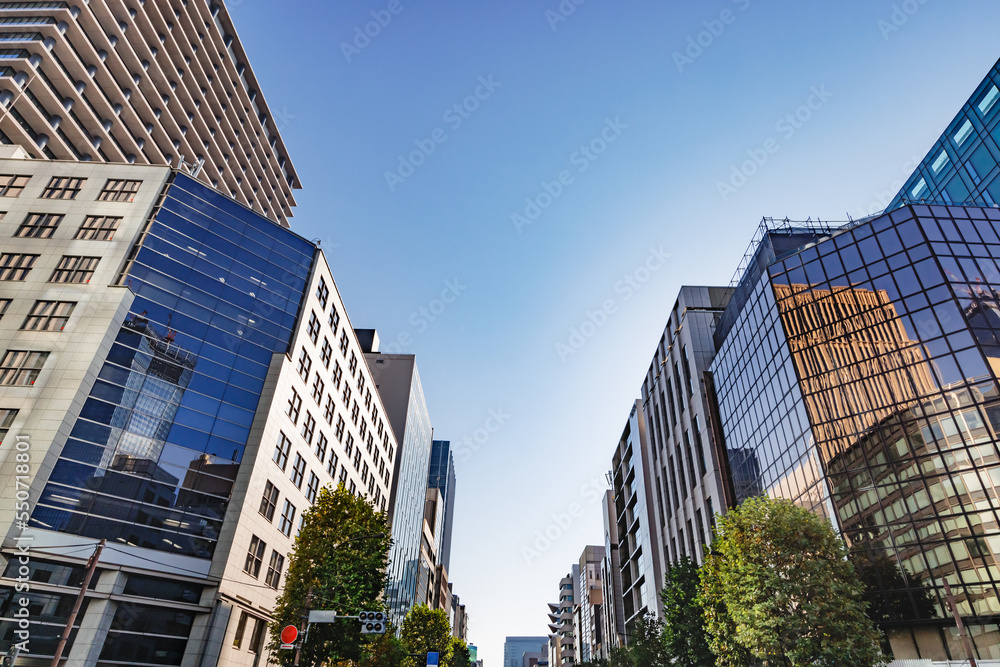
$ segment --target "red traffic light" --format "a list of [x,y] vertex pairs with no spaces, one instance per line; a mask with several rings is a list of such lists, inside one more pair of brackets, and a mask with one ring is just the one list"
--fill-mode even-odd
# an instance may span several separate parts
[[288,625],[283,628],[280,634],[281,641],[285,644],[290,644],[294,643],[298,635],[298,630],[296,626],[292,625]]

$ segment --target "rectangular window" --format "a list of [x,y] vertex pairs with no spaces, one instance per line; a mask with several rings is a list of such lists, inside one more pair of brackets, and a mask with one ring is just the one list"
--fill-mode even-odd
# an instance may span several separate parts
[[61,331],[65,328],[77,302],[59,301],[40,301],[36,301],[21,327],[22,330],[45,331]]
[[348,384],[345,381],[344,388],[342,394],[342,401],[345,407],[349,406],[351,401],[352,391]]
[[279,438],[273,457],[274,461],[283,472],[286,468],[291,449],[291,440],[285,436],[283,432],[279,432]]
[[345,452],[348,457],[352,455],[354,447],[354,439],[352,434],[348,433],[347,438],[345,444]]
[[328,440],[324,433],[320,432],[317,439],[315,450],[315,454],[321,463],[325,461],[328,445]]
[[312,444],[312,441],[315,429],[315,420],[307,410],[306,416],[301,431],[301,435],[307,444]]
[[333,387],[339,390],[342,377],[342,369],[338,361],[334,361],[334,370],[332,376]]
[[352,408],[351,413],[352,422],[357,426],[359,414],[359,404],[355,400]]
[[255,535],[253,535],[245,562],[244,571],[255,578],[259,577],[259,573],[262,563],[263,556],[267,545],[259,538]]
[[321,405],[325,389],[325,384],[322,380],[318,372],[317,371],[312,390],[312,396],[317,405]]
[[315,503],[319,488],[319,477],[314,472],[310,472],[306,493],[307,500],[311,503]]
[[970,121],[967,118],[965,121],[953,136],[956,145],[961,146],[973,132],[973,127]]
[[325,309],[327,305],[329,294],[329,289],[323,277],[320,277],[316,294],[322,308]]
[[242,611],[236,630],[233,643],[234,648],[238,649],[241,648],[249,615],[246,611]]
[[338,484],[345,484],[347,477],[347,471],[346,466],[340,468],[340,474],[338,478]]
[[75,199],[79,193],[86,178],[60,177],[52,177],[42,194],[42,198],[49,199]]
[[104,187],[98,197],[98,201],[132,202],[135,196],[138,192],[142,181],[138,180],[108,179]]
[[311,341],[315,344],[317,343],[321,327],[320,321],[314,312],[311,312],[308,324],[308,335]]
[[259,653],[262,649],[267,627],[267,622],[263,619],[259,618],[255,618],[255,624],[248,648],[248,651],[252,653]]
[[985,94],[977,104],[980,114],[984,115],[987,114],[1000,96],[1000,90],[998,90],[997,86],[993,85]]
[[946,150],[942,149],[938,156],[931,165],[934,173],[937,174],[941,172],[949,162],[950,159]]
[[926,192],[927,188],[925,179],[921,178],[913,187],[910,192],[910,197],[913,199],[918,199]]
[[7,253],[2,253],[0,256],[0,281],[24,281],[39,255],[29,254]]
[[361,457],[362,451],[359,446],[355,451],[355,455],[353,460],[353,464],[356,471],[360,469],[361,463]]
[[339,348],[342,354],[346,357],[348,350],[348,341],[347,334],[346,330],[342,331],[340,339]]
[[338,441],[342,442],[346,423],[342,416],[337,416],[337,423],[335,431],[335,434],[338,440]]
[[304,382],[308,382],[309,377],[311,370],[311,359],[308,355],[307,350],[303,347],[300,354],[297,372]]
[[329,366],[332,356],[332,347],[330,344],[328,339],[324,336],[324,341],[322,345],[321,352],[321,360],[325,368],[329,368]]
[[338,458],[335,453],[331,452],[329,461],[327,467],[327,471],[331,478],[335,478],[337,469],[338,462]]
[[15,409],[0,409],[0,443],[1,445],[14,421],[15,418],[19,411]]
[[84,221],[77,231],[74,238],[78,240],[99,240],[103,241],[112,240],[122,221],[122,217],[106,216],[91,216],[86,216]]
[[12,302],[12,299],[6,298],[0,298],[0,321]]
[[284,503],[283,509],[279,525],[279,528],[284,535],[290,536],[296,512],[296,508],[286,499]]
[[306,469],[306,462],[301,454],[297,453],[291,476],[291,479],[296,488],[301,488],[302,482],[304,478],[304,474]]
[[63,256],[48,282],[57,283],[71,283],[80,284],[89,283],[100,261],[100,257],[68,256]]
[[0,174],[0,197],[18,197],[30,179],[30,176],[24,175],[20,175]]
[[684,373],[685,382],[688,386],[688,390],[689,396],[693,396],[695,391],[695,386],[692,378],[693,376],[691,368],[691,361],[688,356],[687,346],[685,345],[682,349],[682,365]]
[[[336,337],[340,320],[339,314],[335,306],[332,305],[329,316],[329,324],[335,337]],[[346,338],[346,332],[341,341],[342,350],[346,355],[346,347],[347,343]]]
[[14,235],[16,238],[37,238],[46,239],[51,238],[65,216],[59,214],[45,213],[28,213]]
[[270,521],[273,520],[273,516],[275,511],[279,493],[278,488],[273,485],[274,484],[267,480],[258,512]]
[[34,384],[50,352],[15,350],[7,350],[0,362],[0,386],[30,386]]
[[688,470],[690,482],[692,489],[697,485],[698,478],[696,476],[693,456],[689,431],[685,430],[683,436],[684,443],[686,451],[686,455],[688,466]]
[[287,413],[293,423],[297,423],[299,417],[301,406],[301,398],[295,389],[291,389],[291,395],[288,401],[288,409]]
[[709,517],[710,526],[709,527],[709,538],[711,541],[712,537],[711,531],[715,529],[715,515],[714,511],[712,498],[708,497],[706,500],[707,506],[707,510]]
[[707,472],[705,454],[700,429],[700,421],[698,416],[695,416],[692,422],[693,426],[694,440],[694,444],[696,451],[701,475],[704,476]]
[[349,367],[350,376],[354,377],[358,366],[358,362],[356,354],[352,351],[350,354]]
[[335,405],[333,395],[327,396],[324,412],[324,417],[326,421],[329,425],[332,425],[335,414]]
[[278,589],[279,583],[283,568],[284,558],[278,551],[272,549],[272,552],[265,580],[265,584],[274,589]]

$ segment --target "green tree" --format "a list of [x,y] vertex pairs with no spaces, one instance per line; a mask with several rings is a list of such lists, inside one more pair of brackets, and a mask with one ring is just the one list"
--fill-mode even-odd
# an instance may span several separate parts
[[700,578],[698,566],[685,556],[678,562],[670,566],[665,579],[665,585],[661,593],[664,607],[663,626],[663,640],[667,656],[674,661],[673,664],[680,667],[715,667],[715,657],[709,648],[705,631],[705,616],[699,600],[700,590]]
[[391,627],[382,635],[372,636],[363,644],[360,661],[358,661],[359,667],[403,667],[407,657],[407,651],[396,635],[395,628]]
[[785,499],[752,498],[719,520],[712,552],[702,567],[702,603],[705,607],[709,644],[723,666],[735,665],[745,651],[768,667],[800,667],[818,665],[826,667],[869,667],[885,663],[880,647],[881,636],[865,612],[862,585],[853,566],[846,560],[846,548],[827,521]]
[[449,661],[445,664],[449,667],[469,667],[471,663],[471,653],[466,642],[461,639],[456,637],[452,637],[450,643],[450,656]]
[[[356,615],[359,611],[382,609],[381,596],[385,588],[390,542],[387,516],[339,485],[336,489],[322,488],[316,501],[303,515],[304,522],[296,538],[282,593],[276,604],[269,645],[272,663],[292,666],[295,652],[278,650],[280,629],[287,625],[302,627],[306,608],[335,611],[344,615]],[[358,621],[346,619],[311,626],[308,640],[302,647],[300,665],[307,667],[342,660],[357,661],[361,658],[362,638]]]
[[[431,609],[425,605],[418,605],[411,608],[404,619],[402,626],[401,639],[404,646],[409,654],[425,654],[429,652],[439,652],[439,664],[448,665],[451,658],[451,629],[447,615],[443,610]],[[413,667],[422,667],[425,663],[418,658],[410,657],[407,663]]]
[[670,661],[666,653],[662,633],[662,623],[652,614],[648,613],[642,617],[638,618],[629,630],[626,645],[612,650],[609,664],[614,667],[666,667],[670,665]]

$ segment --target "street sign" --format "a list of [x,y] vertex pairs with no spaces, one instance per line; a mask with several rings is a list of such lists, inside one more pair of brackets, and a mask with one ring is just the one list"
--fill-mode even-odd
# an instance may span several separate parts
[[384,612],[366,611],[361,611],[358,617],[361,622],[361,634],[383,634],[386,630],[386,618]]
[[439,664],[439,653],[435,652],[427,652],[427,659],[426,663],[427,667],[437,667]]
[[294,643],[298,635],[298,630],[296,626],[292,625],[288,625],[281,630],[280,637],[283,644],[290,645]]
[[336,621],[338,617],[336,611],[332,610],[309,610],[308,621],[310,624],[317,623],[331,623]]

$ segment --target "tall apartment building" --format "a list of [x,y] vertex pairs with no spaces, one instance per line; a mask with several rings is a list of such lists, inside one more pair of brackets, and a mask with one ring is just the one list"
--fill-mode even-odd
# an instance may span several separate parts
[[613,454],[611,474],[614,497],[614,515],[617,526],[620,581],[623,603],[623,621],[625,625],[625,638],[632,635],[635,623],[647,613],[662,614],[662,604],[659,593],[662,587],[663,573],[658,535],[655,529],[657,523],[652,498],[653,481],[652,472],[653,466],[641,401],[635,400],[627,422]]
[[575,660],[574,607],[576,602],[579,598],[579,564],[573,564],[571,572],[560,580],[558,603],[549,603],[549,615],[548,660],[550,665],[559,665],[572,664]]
[[377,334],[372,330],[358,332],[364,344],[365,355],[379,393],[386,407],[386,417],[400,445],[392,476],[389,505],[393,544],[390,553],[391,564],[386,598],[389,612],[399,626],[411,607],[428,601],[436,571],[435,538],[425,528],[425,506],[427,499],[429,465],[433,439],[433,431],[414,355],[379,353]]
[[279,133],[290,117],[270,111],[223,2],[160,1],[127,3],[119,0],[95,0],[83,3],[48,0],[40,2],[4,3],[0,8],[0,38],[5,46],[0,76],[0,143],[20,145],[34,158],[111,164],[162,165],[178,167],[189,163],[198,179],[266,217],[287,227],[294,201],[291,191],[300,185]]
[[605,554],[605,546],[586,546],[579,560],[579,577],[578,586],[579,596],[574,608],[575,658],[576,663],[589,662],[599,658],[603,641],[601,619],[604,600],[603,593],[603,583],[601,579],[601,564]]
[[625,615],[622,588],[619,550],[618,523],[613,490],[607,490],[602,503],[602,510],[605,541],[604,554],[601,563],[601,576],[603,604],[600,611],[601,641],[597,657],[607,660],[611,658],[611,651],[625,643]]
[[[9,600],[20,575],[29,580],[30,643],[19,659],[32,663],[49,662],[81,583],[84,564],[101,538],[108,540],[64,655],[70,665],[259,664],[266,659],[266,628],[301,519],[321,486],[341,483],[383,511],[388,505],[398,444],[322,252],[312,243],[181,172],[166,167],[19,159],[20,150],[5,149],[12,158],[0,159],[0,239],[0,423],[4,424],[0,471],[7,488],[26,484],[31,507],[26,526],[10,507],[0,508],[3,539],[1,587]],[[0,611],[0,652],[15,640],[16,607],[7,603]],[[28,574],[21,569],[19,545],[30,548]],[[16,443],[30,454],[18,468]]]
[[886,631],[895,658],[964,659],[942,582],[948,580],[979,659],[1000,656],[1000,578],[996,575],[1000,548],[997,481],[1000,477],[1000,249],[1000,209],[936,205],[907,205],[875,218],[836,227],[780,225],[765,228],[716,333],[719,351],[712,365],[724,440],[734,466],[732,478],[744,480],[738,499],[757,493],[785,497],[828,518],[848,544],[851,558],[874,593],[872,611]]
[[505,638],[503,667],[522,667],[522,656],[526,653],[533,653],[538,652],[540,648],[547,645],[548,641],[546,637],[542,636],[509,636]]
[[650,448],[646,470],[655,490],[656,521],[651,527],[659,547],[657,557],[664,573],[670,564],[685,556],[700,564],[703,555],[702,546],[710,543],[713,517],[727,508],[726,461],[718,453],[712,428],[710,403],[711,387],[707,386],[704,375],[715,355],[713,331],[732,293],[730,288],[684,286],[680,290],[642,386],[642,411],[647,421],[647,438]]

